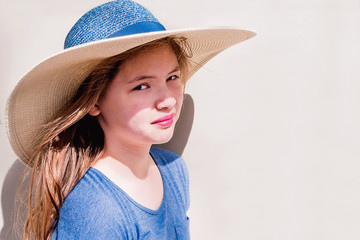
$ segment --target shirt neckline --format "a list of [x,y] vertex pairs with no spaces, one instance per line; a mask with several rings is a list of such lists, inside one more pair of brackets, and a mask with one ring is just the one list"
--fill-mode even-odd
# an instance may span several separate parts
[[127,198],[129,201],[131,203],[143,211],[144,211],[152,215],[156,215],[161,214],[164,208],[166,196],[168,191],[165,183],[165,179],[163,171],[163,169],[159,167],[158,158],[157,160],[158,154],[156,158],[150,149],[150,155],[154,161],[156,165],[159,170],[162,180],[163,186],[163,196],[162,201],[158,209],[156,210],[151,209],[139,203],[135,200],[129,195],[120,187],[116,184],[103,173],[99,170],[90,166],[89,171],[90,171],[96,174],[104,180],[116,191],[117,191]]

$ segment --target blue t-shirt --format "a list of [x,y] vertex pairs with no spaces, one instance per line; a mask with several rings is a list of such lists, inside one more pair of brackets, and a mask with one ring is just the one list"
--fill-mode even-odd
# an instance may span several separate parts
[[189,228],[189,221],[186,213],[189,207],[189,182],[188,173],[183,159],[176,154],[160,148],[152,147],[150,153],[160,171],[163,180],[164,190],[164,195],[161,205],[158,210],[152,210],[145,207],[136,202],[103,174],[94,168],[90,168],[84,176],[66,198],[61,208],[59,222],[57,228],[52,236],[52,240],[69,240],[73,239],[80,240],[86,239],[117,240],[127,239],[131,240],[135,239],[168,240],[178,239],[185,240],[190,239]]

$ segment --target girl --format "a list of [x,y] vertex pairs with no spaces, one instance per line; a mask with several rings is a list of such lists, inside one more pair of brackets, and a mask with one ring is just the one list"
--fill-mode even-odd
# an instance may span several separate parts
[[128,0],[120,0],[103,4],[91,10],[82,16],[70,31],[65,40],[65,50],[40,63],[21,80],[8,100],[8,128],[10,143],[19,157],[32,168],[28,207],[29,211],[24,232],[27,239],[190,239],[189,222],[186,214],[189,207],[189,181],[185,164],[181,157],[171,152],[152,145],[166,143],[171,139],[182,107],[185,83],[199,68],[218,53],[235,44],[254,36],[254,32],[232,28],[210,28],[167,31],[149,11],[140,5]]

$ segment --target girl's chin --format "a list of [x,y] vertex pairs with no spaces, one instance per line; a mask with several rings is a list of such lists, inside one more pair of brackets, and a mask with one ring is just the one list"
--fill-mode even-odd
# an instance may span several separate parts
[[167,143],[171,140],[172,136],[171,137],[159,139],[153,142],[155,143],[152,144],[163,144]]
[[156,139],[155,138],[153,144],[164,144],[168,142],[172,139],[173,135],[173,130],[172,132],[168,134],[163,134],[162,136],[158,136],[160,137]]

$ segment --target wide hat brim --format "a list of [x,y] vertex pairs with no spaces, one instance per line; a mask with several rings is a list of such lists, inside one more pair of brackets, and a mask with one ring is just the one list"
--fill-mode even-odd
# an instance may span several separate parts
[[136,34],[132,35],[101,40],[84,44],[63,50],[40,63],[24,76],[17,85],[11,94],[7,102],[6,117],[8,136],[11,146],[16,154],[24,163],[28,163],[39,140],[39,130],[40,126],[54,119],[57,115],[60,109],[63,109],[73,97],[81,83],[95,67],[98,63],[107,58],[119,54],[142,44],[169,36],[185,37],[192,54],[190,61],[189,72],[189,78],[207,62],[219,53],[233,45],[246,40],[257,35],[252,31],[228,27],[218,27],[216,28],[189,29],[162,31]]

